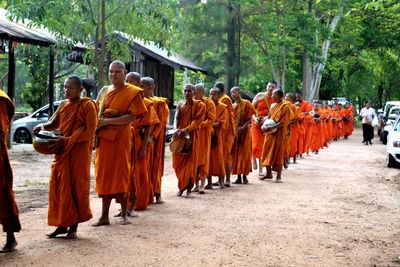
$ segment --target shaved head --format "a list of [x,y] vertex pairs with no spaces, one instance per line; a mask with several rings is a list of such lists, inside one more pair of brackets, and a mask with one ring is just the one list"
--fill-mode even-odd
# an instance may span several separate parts
[[111,62],[110,67],[113,65],[119,66],[120,67],[124,70],[126,70],[126,68],[125,63],[119,60],[113,60],[115,61]]
[[154,79],[150,77],[144,77],[140,79],[140,83],[148,86],[154,86],[155,84]]

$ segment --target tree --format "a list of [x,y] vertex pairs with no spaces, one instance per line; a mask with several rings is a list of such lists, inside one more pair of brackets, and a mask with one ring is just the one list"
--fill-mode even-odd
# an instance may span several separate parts
[[90,49],[91,53],[85,58],[87,63],[94,63],[97,69],[97,87],[101,89],[105,80],[105,68],[112,55],[126,56],[121,60],[130,61],[127,44],[122,44],[116,39],[109,36],[115,31],[122,31],[147,41],[151,40],[160,45],[168,48],[173,27],[174,7],[177,1],[147,0],[139,0],[135,1],[129,0],[85,0],[59,1],[37,0],[10,0],[8,9],[16,19],[30,19],[33,24],[40,24],[55,32],[61,48],[70,48],[77,44],[82,44]]

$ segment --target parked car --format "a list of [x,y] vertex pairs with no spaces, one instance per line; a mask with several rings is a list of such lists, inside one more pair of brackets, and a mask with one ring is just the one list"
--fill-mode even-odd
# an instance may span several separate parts
[[[48,122],[48,116],[49,106],[48,104],[29,115],[23,118],[13,121],[11,129],[11,133],[13,137],[13,141],[17,143],[32,143],[32,131],[34,127],[41,123]],[[56,110],[61,102],[62,101],[55,101],[54,104],[54,109]]]
[[[386,125],[390,115],[392,114],[391,109],[394,107],[400,107],[400,101],[387,101],[385,104],[383,109],[378,109],[378,114],[380,113],[378,120],[378,134],[383,144],[386,144],[387,140],[387,131],[385,134],[384,128]],[[392,115],[391,120],[392,122],[394,117],[395,119],[395,115]]]
[[400,116],[399,114],[393,124],[385,126],[385,130],[388,131],[387,150],[387,154],[386,159],[388,168],[389,167],[396,167],[400,166]]

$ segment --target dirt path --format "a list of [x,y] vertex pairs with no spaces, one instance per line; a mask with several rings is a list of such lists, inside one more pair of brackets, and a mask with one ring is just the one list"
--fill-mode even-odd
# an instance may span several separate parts
[[[139,213],[139,218],[133,219],[130,226],[120,226],[113,221],[110,227],[91,228],[90,222],[82,224],[79,229],[79,239],[73,241],[60,239],[47,240],[45,234],[53,229],[46,225],[47,199],[47,187],[51,157],[39,156],[28,147],[16,146],[11,155],[15,176],[15,189],[19,206],[22,212],[21,217],[23,231],[16,235],[19,243],[18,251],[10,255],[0,255],[0,266],[201,266],[400,266],[396,260],[400,254],[400,170],[385,168],[385,146],[377,143],[369,147],[361,145],[359,131],[349,140],[342,140],[321,151],[319,155],[312,155],[301,160],[284,172],[282,184],[258,180],[256,174],[250,175],[250,184],[223,190],[216,189],[204,195],[195,195],[194,200],[175,197],[177,181],[171,169],[170,156],[166,163],[167,171],[163,186],[166,205],[152,206],[146,211]],[[93,192],[91,203],[95,219],[100,215],[100,201]],[[118,206],[113,203],[111,213],[116,213]],[[1,242],[5,240],[4,233]]]

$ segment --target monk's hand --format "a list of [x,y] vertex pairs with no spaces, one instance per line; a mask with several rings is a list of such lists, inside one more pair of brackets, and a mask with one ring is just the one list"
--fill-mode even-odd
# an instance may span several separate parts
[[65,144],[65,140],[64,137],[61,136],[54,140],[52,140],[52,145],[49,145],[49,147],[53,153],[58,154],[60,153]]
[[100,127],[108,125],[108,123],[107,119],[101,118],[98,120],[97,128],[101,128]]
[[215,128],[220,128],[221,127],[221,123],[222,122],[218,121],[214,123],[213,126]]
[[264,118],[260,117],[258,117],[257,120],[257,124],[258,126],[262,126],[263,122],[264,122]]
[[188,133],[188,132],[187,128],[182,128],[184,129],[181,129],[179,136],[181,137],[187,135]]
[[34,127],[32,131],[33,132],[33,136],[34,135],[38,134],[42,129],[43,131],[43,124],[38,124],[38,125]]

